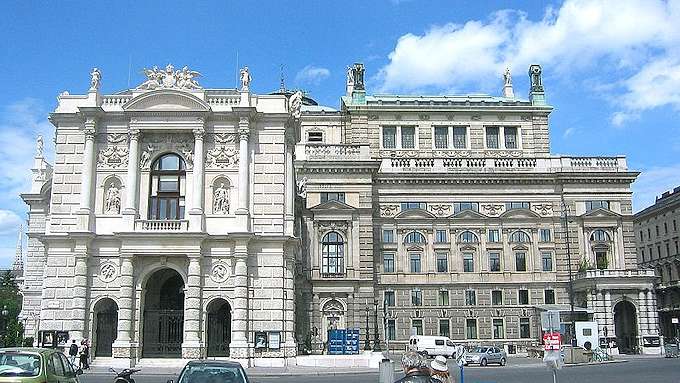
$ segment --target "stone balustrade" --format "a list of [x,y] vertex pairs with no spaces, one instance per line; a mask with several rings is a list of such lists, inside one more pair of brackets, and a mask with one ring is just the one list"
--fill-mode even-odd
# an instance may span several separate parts
[[102,99],[102,107],[121,107],[129,101],[131,100],[132,96],[130,95],[107,95],[109,96],[104,96]]
[[593,270],[588,270],[579,272],[575,275],[575,279],[588,279],[595,278],[599,279],[604,278],[613,278],[648,277],[655,278],[655,271],[652,269],[634,269],[620,270],[597,269]]
[[179,232],[188,230],[188,220],[136,220],[135,231],[161,232]]
[[349,161],[364,160],[370,160],[370,153],[369,145],[339,144],[298,144],[296,147],[296,160],[345,160]]

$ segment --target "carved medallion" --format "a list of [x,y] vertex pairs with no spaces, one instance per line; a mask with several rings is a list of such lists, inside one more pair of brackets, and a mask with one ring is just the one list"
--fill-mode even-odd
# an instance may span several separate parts
[[429,207],[429,208],[432,213],[438,216],[446,216],[450,215],[451,209],[451,205],[447,204],[432,204],[427,206]]
[[318,221],[318,226],[317,226],[319,233],[323,233],[329,231],[337,231],[345,234],[347,233],[348,225],[347,221]]
[[399,206],[397,205],[381,205],[380,208],[380,216],[383,217],[391,217],[395,215],[399,212]]
[[502,204],[483,204],[481,205],[482,211],[482,213],[488,216],[493,217],[499,216],[499,215],[503,213],[505,206]]
[[104,282],[111,282],[116,279],[117,275],[117,266],[111,263],[105,263],[100,267],[99,278]]
[[553,215],[553,207],[551,203],[544,203],[542,204],[531,204],[531,210],[544,217]]
[[229,269],[225,264],[221,263],[216,263],[218,264],[213,265],[210,276],[212,280],[218,283],[222,283],[226,281],[229,277],[230,271],[229,273]]

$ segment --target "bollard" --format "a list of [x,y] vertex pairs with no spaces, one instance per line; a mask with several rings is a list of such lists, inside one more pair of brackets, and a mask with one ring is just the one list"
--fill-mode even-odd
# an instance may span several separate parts
[[388,359],[383,359],[379,365],[379,383],[392,383],[395,381],[394,376],[394,362]]

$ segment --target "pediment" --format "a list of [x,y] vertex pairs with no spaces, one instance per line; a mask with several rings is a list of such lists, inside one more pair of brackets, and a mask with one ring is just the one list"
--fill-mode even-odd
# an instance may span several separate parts
[[619,214],[606,209],[600,208],[591,211],[583,214],[582,217],[585,218],[618,218],[622,216]]
[[130,100],[123,108],[126,111],[150,111],[154,112],[163,111],[200,111],[205,112],[210,111],[209,105],[199,98],[188,92],[178,90],[166,89],[161,89],[144,93]]
[[512,210],[508,210],[499,216],[499,218],[520,218],[518,219],[525,218],[540,218],[542,217],[538,214],[528,209],[510,209]]
[[461,219],[482,219],[489,218],[483,214],[480,213],[473,210],[463,210],[459,212],[450,216],[450,218]]
[[396,219],[407,219],[414,218],[433,219],[437,217],[433,214],[423,209],[409,209],[401,212],[393,217]]
[[357,209],[345,203],[338,201],[332,200],[319,204],[309,209],[312,210],[317,210],[315,211],[322,210],[326,211],[330,210],[353,211]]

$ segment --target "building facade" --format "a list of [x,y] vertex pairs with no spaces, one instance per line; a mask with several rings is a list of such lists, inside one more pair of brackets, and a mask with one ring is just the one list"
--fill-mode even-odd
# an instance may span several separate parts
[[640,268],[655,270],[659,280],[656,287],[659,315],[659,330],[667,340],[677,337],[680,324],[673,323],[673,318],[680,319],[680,264],[679,245],[680,237],[679,233],[680,221],[680,187],[676,187],[673,191],[666,192],[656,199],[655,204],[648,207],[635,215],[635,228],[638,250],[638,259]]
[[325,340],[326,331],[333,328],[362,327],[362,334],[377,330],[396,349],[403,349],[412,334],[448,336],[456,342],[504,344],[511,352],[535,345],[541,337],[540,312],[547,310],[561,310],[563,331],[570,334],[572,313],[569,296],[569,258],[574,281],[574,320],[597,320],[602,342],[626,352],[659,352],[658,347],[643,347],[644,338],[656,335],[654,274],[637,268],[630,185],[639,173],[627,169],[625,157],[572,157],[550,155],[549,115],[553,109],[546,104],[540,66],[530,67],[531,88],[528,101],[515,97],[509,72],[505,74],[502,97],[483,95],[439,96],[407,95],[368,95],[364,85],[362,63],[348,69],[347,93],[341,100],[341,111],[303,107],[302,140],[296,149],[296,178],[305,186],[301,238],[305,255],[303,271],[310,283],[300,288],[298,310],[306,310],[309,323],[298,323],[298,329],[306,326]]

